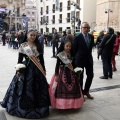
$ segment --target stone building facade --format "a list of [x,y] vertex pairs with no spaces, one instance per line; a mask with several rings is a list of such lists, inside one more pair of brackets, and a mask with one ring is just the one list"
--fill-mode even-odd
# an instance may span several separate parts
[[14,30],[18,30],[22,28],[22,24],[21,26],[22,22],[21,20],[22,16],[23,12],[24,14],[25,6],[25,1],[27,0],[0,0],[0,14],[3,10],[4,11],[7,13],[6,19],[5,17],[4,22],[3,28],[5,31]]
[[[89,22],[90,25],[92,29],[93,29],[96,23],[96,4],[97,0],[40,0],[36,0],[37,13],[38,19],[38,24],[37,22],[38,29],[41,33],[48,32],[53,32],[54,28],[56,28],[58,32],[62,33],[61,32],[67,29],[71,29],[73,31],[79,30],[79,29],[77,30],[79,20],[81,20],[81,22]],[[76,9],[75,5],[71,4],[72,2],[73,1],[74,1],[74,3],[80,6],[81,10],[80,9]],[[74,18],[74,22],[72,22],[72,18]]]
[[112,27],[116,30],[114,31],[120,31],[120,0],[97,0],[96,11],[96,30],[99,31],[103,30],[107,30],[107,27]]
[[28,19],[28,30],[32,28],[35,29],[37,29],[37,21],[38,17],[37,14],[36,3],[35,5],[33,0],[26,0],[26,4],[25,13]]

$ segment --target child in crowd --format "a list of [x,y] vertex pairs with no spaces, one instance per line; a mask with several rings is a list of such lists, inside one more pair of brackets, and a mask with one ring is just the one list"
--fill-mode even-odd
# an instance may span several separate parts
[[50,87],[49,90],[51,102],[52,107],[59,109],[70,109],[74,108],[75,109],[80,108],[83,104],[84,101],[82,93],[80,87],[79,81],[74,71],[74,66],[73,62],[72,49],[71,51],[72,44],[70,40],[65,40],[63,46],[61,46],[57,55],[57,61],[55,70],[55,74],[54,74],[50,83]]

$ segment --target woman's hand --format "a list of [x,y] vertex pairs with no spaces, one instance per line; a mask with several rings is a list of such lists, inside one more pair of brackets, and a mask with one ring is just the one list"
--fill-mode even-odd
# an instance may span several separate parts
[[59,82],[60,78],[59,75],[55,75],[55,81],[58,82]]
[[71,63],[70,63],[66,65],[68,66],[67,67],[71,70],[73,71],[73,67]]
[[16,74],[18,78],[22,75],[21,74],[18,70]]

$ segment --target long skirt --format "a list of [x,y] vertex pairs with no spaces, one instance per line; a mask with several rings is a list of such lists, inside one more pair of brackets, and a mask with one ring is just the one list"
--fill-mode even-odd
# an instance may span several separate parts
[[83,96],[81,91],[79,82],[74,73],[75,72],[73,72],[67,68],[66,69],[62,68],[60,68],[59,73],[60,78],[58,82],[55,81],[56,77],[57,76],[53,75],[52,79],[51,79],[49,91],[51,103],[52,107],[59,109],[73,109],[71,108],[75,109],[79,108],[83,105],[84,101]]
[[14,76],[10,85],[2,102],[2,107],[6,108],[6,111],[10,114],[18,117],[25,118],[31,118],[29,119],[37,118],[41,118],[45,117],[49,115],[49,109],[50,101],[49,97],[48,84],[46,79],[39,69],[32,63],[30,63],[30,64],[26,69],[25,74],[24,72],[18,80],[18,77],[16,75]]

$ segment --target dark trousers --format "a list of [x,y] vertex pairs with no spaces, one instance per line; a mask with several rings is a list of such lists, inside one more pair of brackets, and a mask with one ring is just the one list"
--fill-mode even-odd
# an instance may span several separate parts
[[[80,85],[83,92],[83,94],[89,92],[89,90],[91,86],[94,74],[93,71],[93,66],[89,61],[83,68],[82,66],[83,70],[83,71],[80,75]],[[85,69],[87,77],[86,76],[86,80],[85,85],[83,90],[83,79],[84,73],[84,69]]]
[[53,42],[52,44],[53,52],[53,56],[55,56],[55,47],[58,52],[58,42]]
[[112,76],[112,62],[111,64],[112,60],[111,62],[112,58],[112,53],[111,55],[109,54],[104,54],[103,52],[102,56],[103,68],[103,75],[106,77],[110,76],[111,78]]
[[5,46],[5,39],[2,39],[3,42],[3,46]]

